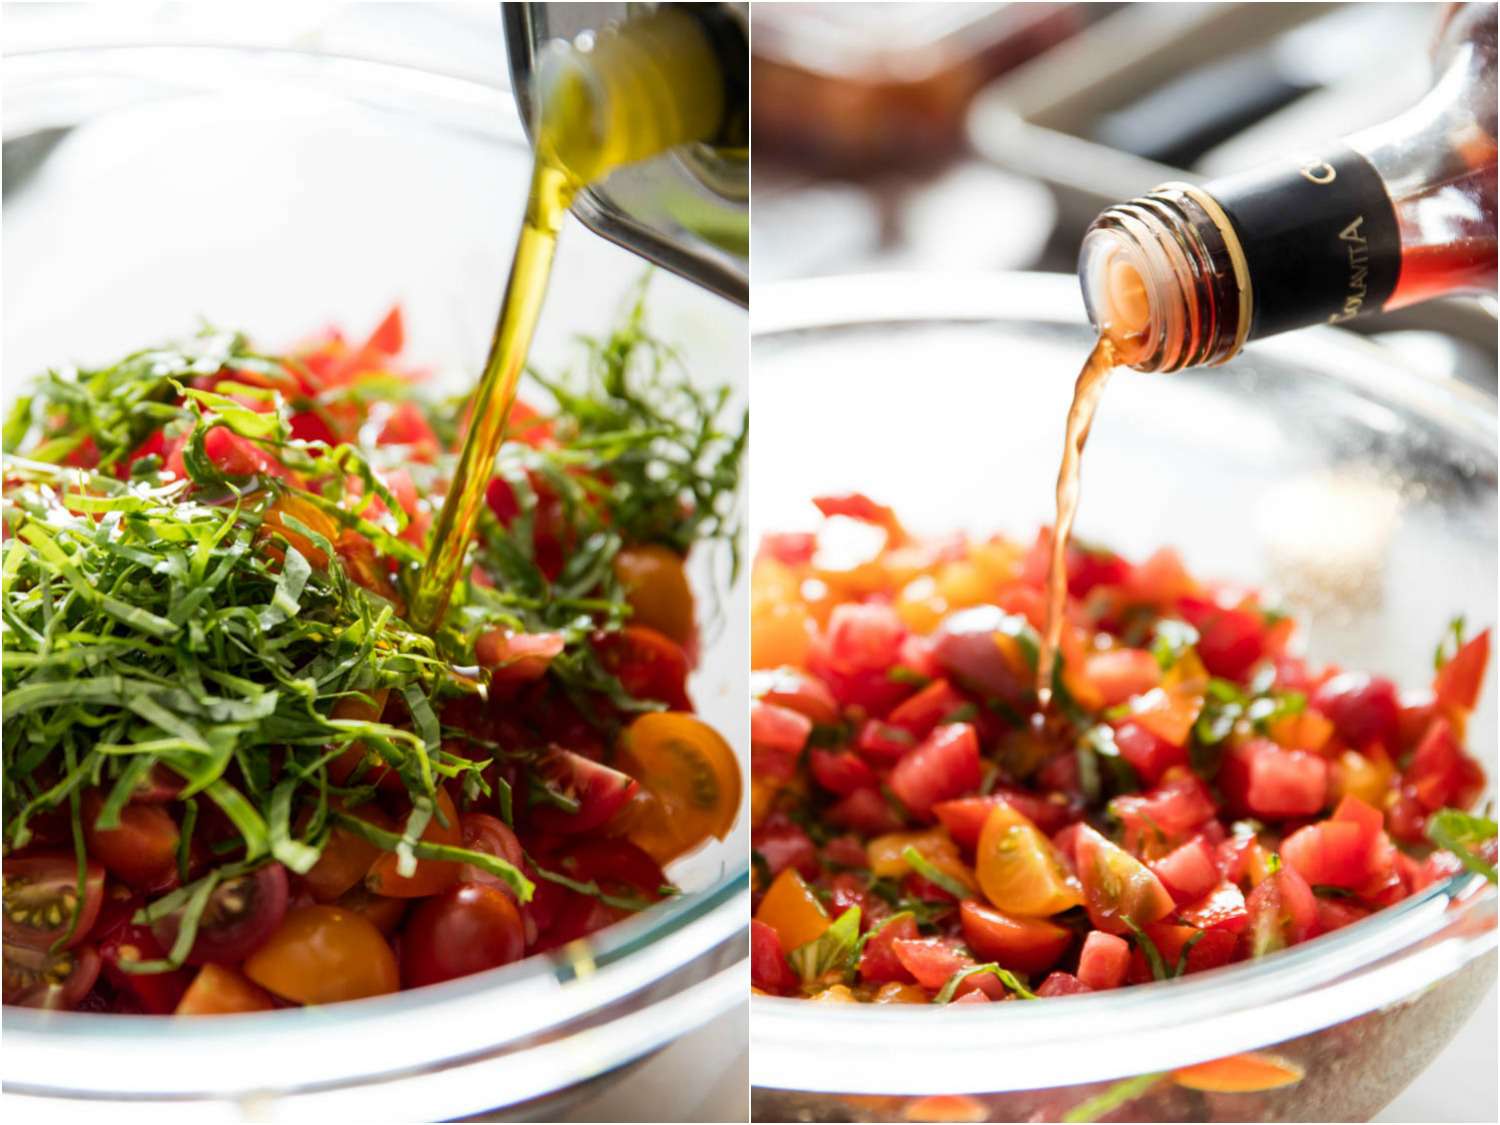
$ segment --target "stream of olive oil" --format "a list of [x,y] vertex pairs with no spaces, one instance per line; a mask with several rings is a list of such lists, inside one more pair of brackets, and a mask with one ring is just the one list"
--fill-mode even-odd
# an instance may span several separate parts
[[1067,417],[1063,456],[1056,484],[1056,513],[1053,531],[1046,603],[1046,627],[1039,653],[1037,672],[1037,692],[1043,711],[1049,706],[1052,695],[1053,671],[1064,626],[1068,588],[1066,553],[1079,501],[1081,458],[1098,405],[1110,375],[1117,363],[1116,349],[1109,336],[1101,334],[1080,371]]
[[471,405],[469,425],[412,599],[412,620],[429,633],[441,624],[467,554],[548,288],[560,227],[576,193],[622,166],[655,156],[677,145],[710,138],[720,126],[725,111],[723,73],[705,31],[692,17],[669,7],[603,31],[586,45],[556,46],[538,64],[535,158],[525,215],[486,363]]

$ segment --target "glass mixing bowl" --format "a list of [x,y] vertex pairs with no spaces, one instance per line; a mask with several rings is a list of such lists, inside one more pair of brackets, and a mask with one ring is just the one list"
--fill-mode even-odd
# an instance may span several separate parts
[[[1084,461],[1078,534],[1136,557],[1174,543],[1194,573],[1263,586],[1301,617],[1311,656],[1390,674],[1407,689],[1430,681],[1433,645],[1457,612],[1476,629],[1496,622],[1496,410],[1493,398],[1400,367],[1375,345],[1330,328],[1260,342],[1227,367],[1163,376],[1118,372],[1105,394]],[[1301,1083],[1261,1094],[1198,1094],[1162,1081],[1112,1111],[1105,1120],[1363,1120],[1379,1111],[1453,1036],[1495,980],[1496,891],[1476,876],[1452,880],[1349,928],[1261,961],[1116,992],[963,1010],[809,1003],[770,997],[751,998],[751,1074],[755,1120],[1055,1120],[1122,1080],[1250,1050],[1270,1049],[1307,1069]],[[1001,529],[1023,539],[1048,522],[1071,384],[1092,341],[1073,277],[1014,274],[979,278],[871,276],[757,287],[751,312],[757,434],[752,535],[813,526],[812,495],[858,489],[891,506],[917,531]],[[1493,664],[1469,738],[1494,776],[1496,680]]]
[[[131,47],[8,56],[4,72],[4,367],[6,395],[45,365],[102,361],[197,328],[198,318],[243,329],[267,348],[288,344],[330,320],[366,332],[396,299],[405,307],[410,357],[432,366],[439,390],[466,390],[482,362],[521,213],[530,156],[508,91],[398,67],[269,50]],[[4,1010],[3,1104],[21,1120],[94,1113],[127,1102],[161,1120],[309,1116],[330,1120],[445,1119],[498,1109],[530,1121],[562,1111],[574,1096],[742,1001],[747,987],[747,832],[744,828],[672,866],[683,897],[553,954],[436,987],[329,1007],[199,1021]],[[532,360],[553,373],[580,358],[572,334],[606,332],[646,268],[569,220]],[[696,587],[720,592],[692,690],[702,712],[742,754],[747,744],[745,583],[728,583],[727,561],[698,552]],[[670,276],[651,280],[648,320],[704,382],[732,382],[743,405],[745,313]]]

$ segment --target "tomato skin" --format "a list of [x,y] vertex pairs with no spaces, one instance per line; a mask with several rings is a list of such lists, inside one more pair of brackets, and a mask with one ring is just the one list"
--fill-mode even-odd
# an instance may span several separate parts
[[[897,939],[891,943],[896,957],[921,986],[934,990],[941,989],[955,973],[962,969],[975,964],[974,960],[960,952],[955,941],[939,937]],[[955,994],[955,999],[977,989],[993,1000],[1005,999],[1008,993],[1004,984],[991,974],[976,974],[963,979]]]
[[751,978],[753,987],[771,995],[782,995],[792,990],[797,982],[789,966],[776,931],[762,922],[751,920]]
[[626,829],[625,836],[663,865],[695,849],[710,837],[725,839],[740,811],[742,788],[740,765],[732,749],[718,732],[692,714],[677,712],[653,712],[637,716],[621,735],[616,757],[621,767],[639,783],[638,795],[646,799]]
[[893,918],[870,936],[861,953],[858,970],[861,980],[872,983],[911,983],[916,980],[895,952],[894,943],[899,940],[914,940],[921,937],[915,921],[910,915]]
[[1399,703],[1395,686],[1389,679],[1360,673],[1344,673],[1330,679],[1318,687],[1309,700],[1309,704],[1332,721],[1341,739],[1351,748],[1362,751],[1372,743],[1379,743],[1392,753],[1399,749]]
[[[214,963],[232,965],[240,963],[279,927],[287,911],[289,891],[286,869],[274,861],[248,873],[220,883],[213,892],[200,920],[194,942],[184,960],[193,966]],[[178,936],[181,916],[174,914],[159,919],[153,926],[153,933],[163,948],[170,949]]]
[[912,815],[925,822],[933,819],[932,806],[939,801],[956,797],[978,787],[981,780],[978,737],[974,727],[966,723],[951,723],[938,728],[924,741],[901,758],[887,779],[887,785]]
[[611,819],[639,789],[639,783],[626,774],[571,751],[554,749],[538,766],[539,772],[559,790],[577,801],[579,806],[576,812],[540,805],[530,808],[527,814],[530,825],[539,831],[569,834],[580,834],[593,831]]
[[118,827],[106,830],[96,828],[95,823],[105,799],[96,791],[91,790],[83,796],[82,813],[84,833],[89,855],[97,859],[113,875],[137,890],[148,891],[163,889],[175,879],[179,838],[177,825],[168,812],[159,805],[132,803],[122,808]]
[[1316,921],[1316,899],[1306,881],[1294,868],[1283,866],[1255,887],[1245,902],[1250,922],[1244,933],[1248,942],[1250,955],[1256,957],[1299,943],[1311,935]]
[[1200,834],[1149,865],[1171,893],[1175,902],[1180,905],[1194,900],[1211,891],[1221,881],[1214,852]]
[[[365,885],[373,893],[389,897],[423,897],[439,892],[457,880],[460,865],[449,861],[418,859],[413,873],[408,876],[399,874],[397,857],[394,852],[382,852],[372,865],[365,877]],[[435,811],[419,839],[428,843],[453,846],[461,844],[461,828],[457,812],[445,789],[439,787],[436,792]]]
[[382,935],[368,920],[353,912],[329,905],[302,906],[289,911],[278,930],[247,959],[241,970],[254,983],[283,998],[303,1004],[322,1004],[393,992],[399,987],[399,974],[394,954]]
[[936,635],[933,652],[936,662],[957,685],[984,698],[995,698],[1016,706],[1027,698],[1031,690],[1025,671],[1014,664],[997,639],[1010,616],[997,605],[973,607],[946,618]]
[[[525,852],[514,831],[498,818],[479,812],[465,812],[460,816],[462,847],[482,852],[507,861],[519,869],[525,865]],[[465,864],[460,869],[460,881],[493,886],[515,897],[508,882],[473,865]]]
[[[48,949],[72,927],[72,935],[65,944],[76,947],[87,939],[99,915],[103,897],[105,873],[101,865],[87,861],[81,903],[77,893],[77,861],[74,855],[66,853],[37,853],[24,856],[9,856],[4,859],[4,942],[38,949]],[[76,908],[78,916],[76,926],[72,920]]]
[[875,835],[900,828],[903,824],[879,790],[873,787],[858,790],[842,798],[824,811],[824,818],[832,824],[869,835]]
[[[382,849],[346,828],[335,825],[316,864],[301,877],[315,899],[323,903],[333,903],[355,886],[361,884],[375,862],[382,855]],[[379,806],[369,802],[346,812],[387,831],[398,831],[396,824]]]
[[1134,928],[1142,928],[1169,915],[1174,909],[1173,899],[1153,872],[1128,852],[1106,839],[1090,826],[1082,825],[1079,830],[1075,845],[1078,869],[1090,918],[1096,928],[1113,933],[1125,933]]
[[1469,808],[1484,790],[1484,772],[1461,747],[1447,718],[1440,718],[1435,720],[1419,744],[1403,777],[1403,789],[1410,792],[1424,811],[1434,811],[1446,806]]
[[1436,673],[1433,684],[1434,699],[1441,708],[1473,711],[1477,703],[1490,651],[1490,630],[1486,629],[1459,647],[1457,651]]
[[820,902],[795,869],[787,868],[778,875],[756,910],[755,919],[772,928],[777,934],[784,949],[790,952],[820,937],[832,923]]
[[669,548],[655,544],[624,547],[613,560],[613,570],[624,589],[634,622],[654,629],[685,647],[690,646],[696,635],[693,595],[686,576],[683,558]]
[[1256,738],[1227,750],[1218,777],[1219,786],[1233,809],[1264,819],[1282,819],[1315,815],[1323,810],[1328,798],[1330,772],[1327,759],[1305,751],[1285,750],[1268,740]]
[[1097,690],[1103,706],[1113,706],[1152,689],[1161,682],[1161,669],[1151,652],[1132,648],[1118,648],[1088,655],[1084,663],[1084,676]]
[[1073,942],[1072,931],[1041,919],[1015,917],[970,900],[960,903],[960,915],[965,941],[978,957],[1021,973],[1039,973],[1053,966]]
[[1213,820],[1217,810],[1204,784],[1197,776],[1186,771],[1179,771],[1145,794],[1120,796],[1110,802],[1110,810],[1126,827],[1126,846],[1134,849],[1136,840],[1163,833],[1171,840],[1182,839]]
[[834,725],[839,721],[838,705],[831,692],[818,680],[795,668],[783,667],[776,669],[757,671],[752,676],[752,694],[756,700],[802,714],[815,724]]
[[1326,885],[1352,889],[1360,887],[1371,874],[1371,842],[1359,824],[1331,819],[1301,828],[1283,841],[1279,850],[1283,860],[1292,867],[1311,885]]
[[401,974],[404,986],[413,987],[445,981],[520,960],[525,951],[524,924],[512,897],[492,886],[478,883],[458,883],[421,903],[402,932]]
[[1233,933],[1242,931],[1249,921],[1244,895],[1235,883],[1226,881],[1220,883],[1200,898],[1180,908],[1177,916],[1183,922],[1197,929],[1206,930],[1220,929]]
[[1037,995],[1044,998],[1083,994],[1093,991],[1075,975],[1060,971],[1053,971],[1042,983],[1040,987],[1035,990]]
[[13,944],[7,941],[4,945],[3,1002],[7,1005],[52,1010],[72,1010],[89,994],[100,972],[101,960],[93,945],[72,946],[55,952]]
[[275,1002],[269,994],[232,968],[210,963],[201,968],[175,1009],[175,1015],[200,1015],[233,1014],[275,1009]]
[[565,647],[565,637],[560,633],[518,633],[505,629],[494,629],[480,634],[475,643],[475,658],[477,663],[489,671],[491,688],[502,689],[536,681],[545,675],[553,659],[562,653]]

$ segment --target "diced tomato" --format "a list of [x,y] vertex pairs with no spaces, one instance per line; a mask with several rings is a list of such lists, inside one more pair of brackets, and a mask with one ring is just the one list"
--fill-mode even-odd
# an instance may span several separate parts
[[1056,997],[1088,993],[1092,990],[1077,977],[1072,974],[1060,971],[1053,971],[1035,991],[1039,997]]
[[1178,606],[1183,616],[1199,632],[1199,640],[1195,648],[1206,669],[1213,675],[1242,682],[1251,669],[1264,655],[1264,626],[1259,615],[1248,610],[1224,608],[1209,600],[1190,596],[1179,599]]
[[816,847],[803,829],[780,814],[774,814],[754,833],[751,846],[765,860],[772,878],[788,867],[798,870],[807,879],[814,879],[820,872]]
[[690,712],[694,710],[686,688],[689,665],[684,649],[671,639],[645,626],[630,625],[617,632],[604,633],[596,639],[595,646],[606,669],[616,676],[627,693],[635,698],[661,701],[673,710]]
[[891,919],[871,934],[861,953],[858,970],[861,980],[872,983],[899,982],[913,983],[915,978],[894,950],[894,942],[917,940],[920,936],[916,923],[910,915],[900,915]]
[[831,726],[839,722],[839,712],[837,702],[824,684],[805,673],[793,668],[781,668],[754,673],[752,680],[754,697],[767,704],[785,708],[803,715],[816,724]]
[[1121,796],[1110,801],[1110,811],[1126,826],[1126,846],[1136,850],[1138,840],[1164,836],[1169,841],[1180,840],[1214,817],[1216,806],[1200,778],[1186,770],[1178,770],[1171,773],[1160,785],[1146,793]]
[[804,566],[812,561],[817,549],[817,536],[813,533],[778,533],[762,536],[757,557],[767,557],[789,566]]
[[1128,582],[1131,564],[1111,551],[1099,549],[1087,549],[1069,542],[1066,553],[1069,593],[1074,597],[1085,597],[1096,588],[1103,586],[1118,586]]
[[1344,900],[1319,898],[1316,903],[1316,921],[1315,932],[1320,934],[1334,931],[1361,920],[1369,915],[1369,909],[1356,903]]
[[823,817],[831,824],[869,835],[876,835],[898,829],[903,824],[879,790],[874,788],[866,788],[849,794],[827,808]]
[[1221,881],[1214,852],[1200,834],[1149,865],[1170,891],[1175,902],[1180,905],[1193,901],[1210,892]]
[[1395,686],[1389,679],[1359,673],[1344,673],[1330,679],[1317,688],[1309,700],[1309,704],[1332,721],[1342,741],[1350,747],[1362,751],[1371,743],[1379,743],[1392,753],[1398,749],[1399,707]]
[[978,787],[981,778],[978,739],[974,727],[966,723],[952,723],[940,727],[918,746],[902,757],[887,779],[890,789],[912,815],[922,820],[932,820],[932,807],[937,802],[955,797]]
[[848,673],[876,670],[883,672],[896,663],[907,631],[895,610],[888,605],[868,603],[844,603],[834,607],[827,626],[828,656],[830,664],[837,672]]
[[960,904],[960,917],[965,941],[978,957],[1018,972],[1030,974],[1042,972],[1056,963],[1072,943],[1073,933],[1063,927],[1042,919],[1013,916],[968,899]]
[[413,401],[393,403],[377,436],[377,442],[382,445],[400,445],[409,447],[409,456],[418,461],[432,461],[441,451],[441,445],[422,408]]
[[1172,744],[1133,719],[1125,719],[1115,726],[1115,744],[1122,758],[1132,766],[1144,785],[1154,785],[1168,768],[1175,765],[1185,765],[1189,759],[1185,746]]
[[1316,921],[1316,899],[1305,879],[1291,866],[1283,866],[1256,886],[1245,902],[1250,922],[1244,933],[1248,939],[1250,955],[1257,957],[1301,942],[1312,934]]
[[1080,827],[1075,844],[1075,854],[1088,912],[1095,927],[1114,933],[1122,933],[1145,926],[1170,914],[1175,907],[1171,896],[1153,872],[1128,852],[1106,839],[1087,825]]
[[887,722],[891,725],[905,730],[918,739],[924,738],[941,722],[965,704],[966,700],[944,679],[937,679],[895,707],[888,715]]
[[1370,874],[1370,843],[1358,824],[1331,819],[1299,829],[1281,843],[1282,859],[1290,865],[1311,885],[1326,885],[1353,889],[1364,883]]
[[752,986],[770,995],[783,995],[795,987],[796,979],[786,961],[779,936],[772,927],[756,920],[751,920],[751,970]]
[[1438,669],[1433,682],[1433,691],[1437,703],[1444,708],[1456,708],[1462,711],[1472,711],[1477,703],[1484,674],[1488,662],[1490,645],[1490,630],[1486,629],[1465,643]]
[[751,705],[751,739],[753,745],[793,755],[798,754],[806,744],[813,727],[813,722],[805,715],[791,709],[755,699]]
[[191,980],[190,974],[185,970],[179,969],[161,973],[141,973],[129,971],[125,966],[135,962],[165,959],[166,951],[159,944],[148,927],[128,923],[100,942],[99,949],[103,974],[116,991],[126,994],[145,1012],[151,1014],[168,1014],[176,1009]]
[[[899,939],[892,942],[893,951],[900,962],[919,984],[930,989],[940,989],[960,970],[976,963],[962,953],[956,941],[938,937]],[[959,985],[956,995],[960,996],[977,988],[993,999],[1002,999],[1008,994],[1004,985],[994,976],[988,973],[971,975]]]
[[1221,929],[1231,933],[1238,933],[1250,922],[1245,899],[1239,887],[1234,882],[1222,881],[1200,898],[1178,910],[1177,915],[1180,921],[1197,929],[1206,930]]
[[1161,681],[1161,669],[1151,652],[1132,648],[1118,648],[1088,655],[1084,663],[1084,676],[1094,686],[1104,706],[1113,706],[1152,689]]
[[[1168,973],[1176,974],[1180,968],[1185,975],[1227,965],[1234,959],[1237,943],[1236,935],[1224,929],[1201,931],[1189,926],[1175,925],[1163,922],[1147,927],[1144,933],[1154,944]],[[1154,976],[1144,949],[1138,946],[1133,952],[1128,979],[1135,983],[1150,981]]]
[[1093,929],[1087,936],[1080,955],[1077,978],[1091,990],[1103,990],[1112,989],[1124,984],[1130,960],[1130,946],[1126,940],[1116,935]]
[[991,794],[958,798],[933,804],[932,810],[956,842],[966,849],[973,850],[978,844],[980,835],[990,812],[997,804],[1006,803],[1021,813],[1043,832],[1049,835],[1059,830],[1075,812],[1066,802],[1011,788],[1001,787]]
[[839,795],[847,795],[859,789],[872,787],[877,784],[876,776],[867,763],[856,753],[848,749],[836,751],[816,748],[809,753],[809,764],[814,778],[822,788]]
[[1329,765],[1325,758],[1304,751],[1286,750],[1265,739],[1256,738],[1231,748],[1225,754],[1218,778],[1220,788],[1234,809],[1265,819],[1313,816],[1322,811],[1329,797]]
[[1448,806],[1468,808],[1483,791],[1484,779],[1483,770],[1461,748],[1448,721],[1442,718],[1435,720],[1418,747],[1403,777],[1404,782],[1424,809],[1432,811]]
[[861,753],[880,760],[897,760],[916,745],[916,739],[907,731],[876,719],[868,719],[861,725],[854,744]]
[[1014,705],[1024,702],[1032,690],[1032,669],[1016,665],[1012,655],[1018,651],[1014,642],[1004,646],[996,637],[1010,638],[1004,634],[1011,616],[997,606],[978,606],[952,615],[945,620],[934,639],[934,656],[941,669],[961,687],[988,699],[995,699]]

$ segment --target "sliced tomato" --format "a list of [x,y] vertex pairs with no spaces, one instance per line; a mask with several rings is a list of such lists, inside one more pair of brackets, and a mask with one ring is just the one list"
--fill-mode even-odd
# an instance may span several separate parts
[[806,879],[816,878],[821,869],[818,859],[818,849],[804,830],[781,814],[773,814],[755,832],[752,839],[752,848],[765,862],[772,878],[787,868],[796,869]]
[[1128,719],[1118,723],[1115,728],[1114,740],[1121,757],[1135,770],[1143,785],[1150,786],[1156,784],[1167,769],[1173,766],[1186,764],[1189,758],[1185,744],[1174,744],[1161,737],[1136,720]]
[[1239,887],[1233,882],[1223,881],[1201,897],[1179,909],[1177,915],[1182,922],[1197,929],[1204,930],[1221,929],[1231,933],[1238,933],[1250,922],[1245,899]]
[[952,615],[945,620],[935,636],[933,655],[940,667],[961,687],[986,699],[995,699],[1013,706],[1021,704],[1031,695],[1033,672],[1024,660],[1017,660],[1018,649],[1008,632],[1013,622],[1013,617],[997,605],[974,607]]
[[[892,942],[893,953],[920,986],[934,990],[941,989],[960,970],[976,964],[972,958],[965,955],[955,940],[939,937],[899,939]],[[1004,984],[991,973],[970,975],[961,982],[955,994],[955,1000],[977,989],[993,1000],[1004,999],[1008,994]]]
[[1311,885],[1324,885],[1353,889],[1365,883],[1371,873],[1373,843],[1358,823],[1331,819],[1301,828],[1283,841],[1280,850],[1283,860],[1292,867]]
[[1200,834],[1159,859],[1152,861],[1149,865],[1154,873],[1160,878],[1178,904],[1190,902],[1210,892],[1221,881],[1215,853]]
[[816,895],[793,868],[786,868],[777,876],[756,910],[755,919],[772,928],[779,936],[783,948],[790,952],[816,939],[829,928],[831,921]]
[[995,806],[1004,803],[1016,809],[1045,834],[1052,834],[1063,828],[1076,814],[1075,809],[1059,794],[1045,795],[1002,786],[990,794],[958,798],[934,804],[932,811],[957,843],[970,851],[977,847],[982,830],[990,812]]
[[[453,862],[418,858],[414,871],[408,875],[400,874],[398,858],[394,852],[381,852],[365,876],[365,885],[373,893],[390,897],[411,898],[428,896],[442,890],[458,879],[459,865]],[[461,828],[456,809],[446,791],[440,787],[436,792],[434,813],[420,837],[421,841],[432,844],[451,846],[461,845]]]
[[1469,808],[1483,791],[1485,780],[1483,771],[1461,747],[1449,721],[1443,717],[1434,721],[1414,753],[1410,764],[1403,775],[1403,788],[1409,791],[1424,810],[1433,811],[1445,807]]
[[1143,794],[1132,794],[1114,798],[1109,805],[1110,812],[1125,826],[1125,844],[1138,851],[1141,840],[1178,841],[1197,831],[1215,817],[1216,807],[1201,779],[1187,770],[1174,771],[1157,787]]
[[1075,844],[1075,853],[1086,906],[1095,927],[1113,933],[1123,933],[1144,927],[1169,915],[1175,909],[1172,898],[1155,874],[1139,860],[1086,825],[1080,827]]
[[812,720],[797,711],[762,700],[756,700],[751,703],[751,739],[754,746],[791,755],[797,755],[806,744],[813,727]]
[[618,757],[620,766],[640,783],[640,795],[649,798],[625,830],[628,838],[663,865],[695,849],[710,837],[724,840],[739,815],[742,795],[741,770],[734,752],[716,730],[689,713],[655,712],[638,716],[622,734]]
[[674,710],[691,712],[693,708],[687,690],[689,663],[683,648],[670,638],[643,625],[630,625],[617,632],[603,633],[594,643],[603,666],[616,677],[627,694],[634,698],[661,701]]
[[857,790],[876,786],[879,782],[874,772],[864,759],[852,750],[829,750],[815,747],[809,754],[808,760],[813,778],[824,789],[839,796],[847,795]]
[[1070,930],[1041,919],[1009,915],[974,901],[965,901],[960,904],[960,917],[965,941],[977,956],[1015,971],[1029,974],[1042,972],[1056,964],[1072,943],[1073,935]]
[[613,563],[614,574],[623,587],[635,623],[654,629],[685,647],[689,647],[696,637],[694,598],[688,581],[682,556],[669,548],[654,543],[623,548],[616,556]]
[[1259,615],[1247,609],[1226,608],[1206,599],[1190,596],[1179,598],[1178,607],[1182,615],[1200,634],[1195,649],[1207,670],[1215,676],[1242,682],[1251,669],[1264,655],[1264,626]]
[[529,825],[541,831],[576,835],[597,829],[616,815],[639,789],[639,783],[629,775],[567,750],[554,749],[538,763],[537,771],[550,788],[576,808],[565,808],[536,804],[527,811]]
[[89,993],[100,973],[101,961],[99,954],[92,945],[74,946],[53,952],[46,949],[12,943],[7,939],[3,946],[3,1000],[6,1005],[54,1010],[70,1010],[78,1006]]
[[901,758],[887,779],[888,786],[911,814],[921,820],[933,819],[932,807],[935,803],[956,797],[977,788],[981,780],[978,737],[974,727],[967,723],[951,723],[939,727],[924,741]]
[[994,907],[1008,914],[1030,917],[1050,916],[1082,903],[1081,888],[1060,854],[1044,834],[1027,817],[1003,802],[992,809],[982,831],[976,851],[975,873],[985,896]]
[[1230,748],[1224,756],[1217,781],[1232,809],[1265,819],[1279,819],[1313,816],[1322,811],[1328,799],[1330,770],[1327,759],[1309,752],[1284,749],[1266,739],[1257,738]]
[[[1238,941],[1236,935],[1224,929],[1201,931],[1189,926],[1160,922],[1146,928],[1145,935],[1154,945],[1166,971],[1171,974],[1189,974],[1220,967],[1230,963],[1235,957]],[[1127,979],[1133,983],[1145,983],[1155,979],[1153,969],[1140,942],[1131,955],[1131,964]]]
[[1084,994],[1093,991],[1074,974],[1060,971],[1051,972],[1036,990],[1037,995],[1042,998]]
[[552,662],[565,649],[565,637],[559,632],[519,633],[506,629],[495,629],[480,634],[475,643],[475,659],[480,666],[488,670],[492,687],[511,687],[536,681],[544,676]]
[[1154,656],[1148,651],[1131,648],[1117,648],[1087,655],[1084,662],[1083,674],[1097,692],[1103,706],[1114,706],[1157,687],[1161,680],[1161,669]]
[[915,738],[920,739],[927,737],[939,723],[944,721],[968,701],[946,679],[937,679],[892,709],[886,720],[890,725],[905,730]]
[[100,913],[105,878],[104,867],[92,861],[86,862],[81,897],[77,859],[69,853],[41,853],[4,858],[4,942],[39,949],[48,949],[68,934],[67,946],[81,945],[89,935]]
[[880,791],[876,788],[858,789],[824,809],[824,819],[831,824],[868,835],[875,835],[896,830],[902,826],[902,822]]
[[876,719],[867,719],[860,727],[855,740],[855,746],[860,753],[879,762],[894,762],[916,746],[916,739],[906,730]]
[[[643,850],[625,840],[586,840],[573,844],[548,862],[548,866],[577,881],[594,884],[602,893],[650,903],[662,899],[667,880],[659,865]],[[564,889],[551,925],[546,928],[538,949],[554,948],[593,932],[630,914],[628,909],[610,904],[595,896]]]
[[[317,901],[325,903],[335,902],[349,890],[362,882],[378,858],[383,854],[381,848],[346,828],[334,826],[315,865],[302,876],[302,881]],[[385,831],[400,831],[394,820],[377,805],[366,803],[347,812]]]
[[131,803],[121,809],[118,827],[108,829],[99,829],[95,823],[104,803],[104,797],[95,789],[84,793],[82,804],[83,826],[88,853],[99,861],[107,871],[139,891],[159,890],[171,885],[176,878],[179,835],[177,824],[166,809],[156,804]]
[[[221,882],[216,886],[200,919],[194,942],[184,960],[191,964],[238,964],[257,948],[278,928],[286,914],[289,896],[286,869],[273,861],[247,873]],[[163,948],[171,950],[179,935],[181,914],[170,914],[153,924],[153,933]]]
[[446,981],[520,960],[525,951],[524,924],[512,896],[488,884],[460,882],[421,902],[402,932],[401,971],[403,986],[413,987]]
[[910,914],[903,914],[891,918],[871,933],[863,948],[858,966],[860,980],[871,983],[912,983],[915,979],[896,954],[894,947],[896,941],[914,940],[920,937],[916,922]]
[[194,978],[175,1010],[176,1015],[201,1015],[232,1014],[272,1010],[276,1005],[272,996],[231,967],[211,963],[203,966]]

